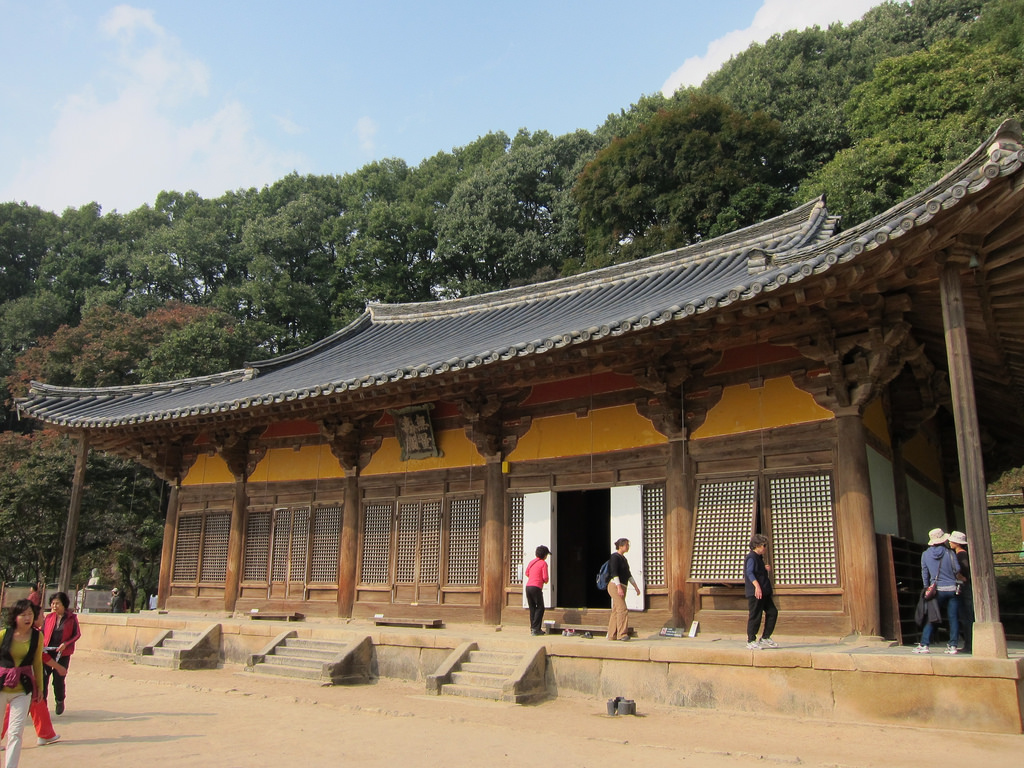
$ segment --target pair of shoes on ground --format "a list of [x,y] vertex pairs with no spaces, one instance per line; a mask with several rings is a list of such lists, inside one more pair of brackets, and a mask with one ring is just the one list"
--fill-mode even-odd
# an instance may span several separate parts
[[[913,653],[922,654],[926,654],[930,653],[930,646],[919,644],[913,649]],[[951,655],[958,655],[961,651],[957,646],[951,645],[947,645],[945,653]]]
[[745,647],[750,650],[758,650],[766,648],[777,648],[779,647],[777,642],[770,638],[762,638],[760,641],[756,640],[748,642]]
[[547,634],[543,631],[531,631],[531,635],[534,636],[543,636]]

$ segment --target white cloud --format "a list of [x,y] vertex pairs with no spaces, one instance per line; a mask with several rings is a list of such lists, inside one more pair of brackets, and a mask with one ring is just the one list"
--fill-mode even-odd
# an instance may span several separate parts
[[16,199],[9,192],[17,191],[17,198],[55,211],[96,201],[107,211],[114,209],[124,212],[154,201],[160,190],[195,191],[206,197],[216,197],[228,190],[267,183],[297,167],[299,159],[272,150],[255,134],[252,117],[244,105],[231,99],[218,104],[208,104],[210,75],[205,63],[189,55],[177,40],[156,23],[152,12],[123,5],[115,7],[99,24],[112,43],[110,64],[105,72],[60,103],[57,119],[38,156],[24,156],[7,190],[0,191],[0,199]]
[[881,0],[765,0],[749,27],[731,32],[709,43],[705,55],[690,57],[666,81],[661,90],[667,98],[682,86],[699,85],[707,75],[718,69],[734,55],[746,49],[751,43],[767,41],[772,35],[795,29],[800,30],[816,25],[823,28],[834,22],[848,23],[862,17],[870,8],[881,4]]
[[298,135],[306,133],[306,129],[289,118],[285,116],[277,115],[273,115],[274,119],[283,132],[289,135]]
[[369,117],[365,116],[358,119],[354,131],[358,139],[361,150],[370,157],[374,156],[376,151],[376,144],[375,140],[379,129],[378,123]]

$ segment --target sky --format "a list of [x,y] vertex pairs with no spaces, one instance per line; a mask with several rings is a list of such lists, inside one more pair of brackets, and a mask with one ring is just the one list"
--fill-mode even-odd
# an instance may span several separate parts
[[232,190],[270,185],[290,172],[321,175],[350,173],[377,159],[398,157],[415,167],[425,158],[463,146],[490,132],[592,130],[645,95],[697,84],[735,54],[782,31],[856,20],[881,0],[617,0],[524,0],[502,4],[481,0],[358,0],[153,0],[128,4],[87,0],[0,0],[0,202],[23,202],[58,212],[96,202],[106,211],[127,212],[154,202],[159,191],[192,191],[211,199]]

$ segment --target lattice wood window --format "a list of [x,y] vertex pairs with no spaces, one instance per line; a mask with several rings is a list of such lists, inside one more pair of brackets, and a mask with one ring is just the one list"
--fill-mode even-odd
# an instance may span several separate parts
[[271,512],[251,512],[247,522],[247,527],[244,558],[243,563],[243,580],[266,583],[268,578],[270,544]]
[[643,549],[644,559],[644,577],[646,586],[664,586],[666,582],[665,577],[665,491],[663,486],[644,486],[642,490],[642,520],[644,545]]
[[415,581],[416,572],[417,546],[420,505],[416,503],[405,503],[399,505],[399,511],[396,535],[396,554],[395,583],[409,584]]
[[440,501],[400,503],[396,534],[395,584],[421,583],[426,584],[437,584],[439,579],[440,539],[442,505]]
[[828,473],[796,477],[774,477],[769,480],[769,510],[771,522],[774,570],[773,577],[776,585],[800,585],[831,586],[838,585],[838,574],[831,478]]
[[509,526],[510,530],[509,553],[509,583],[513,585],[521,584],[523,580],[521,559],[523,555],[524,507],[524,496],[516,495],[509,498],[510,510],[510,519]]
[[718,582],[743,581],[742,565],[749,548],[750,537],[755,532],[755,517],[757,510],[757,477],[702,482],[698,488],[690,579]]
[[440,582],[440,545],[441,539],[442,505],[441,501],[433,501],[422,504],[420,572],[420,582],[426,584],[435,584]]
[[338,580],[339,551],[341,528],[341,506],[329,506],[316,509],[312,529],[312,546],[310,582],[315,583],[336,584]]
[[367,504],[364,509],[363,542],[360,581],[365,584],[389,584],[389,566],[390,544],[393,509],[392,503]]
[[289,581],[299,583],[305,583],[307,576],[310,510],[306,507],[292,510],[291,542],[290,554]]
[[288,559],[292,513],[289,508],[279,508],[274,511],[274,522],[272,546],[271,575],[272,581],[281,583],[287,581],[288,571]]
[[450,527],[448,553],[447,584],[452,585],[477,585],[479,581],[480,557],[480,498],[468,498],[452,500],[450,506]]
[[177,529],[173,575],[173,580],[177,582],[194,583],[198,576],[199,558],[203,516],[198,514],[179,518]]
[[231,517],[230,513],[212,513],[206,515],[205,519],[201,561],[200,566],[200,583],[224,584],[227,572],[227,558]]

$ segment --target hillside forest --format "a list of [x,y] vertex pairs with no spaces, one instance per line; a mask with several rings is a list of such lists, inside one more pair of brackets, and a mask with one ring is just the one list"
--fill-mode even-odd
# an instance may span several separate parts
[[[98,200],[56,214],[25,201],[0,203],[0,580],[55,580],[59,570],[74,462],[73,443],[16,415],[14,399],[25,394],[30,381],[85,387],[139,384],[215,373],[299,349],[345,326],[371,303],[419,302],[458,297],[543,281],[695,243],[771,217],[819,195],[850,225],[874,216],[941,177],[1005,119],[1024,114],[1024,0],[919,0],[882,3],[854,23],[786,32],[737,55],[698,86],[673,95],[642,95],[594,128],[556,136],[542,129],[490,133],[465,146],[440,151],[416,165],[391,157],[342,175],[288,175],[261,188],[236,189],[210,200],[189,191],[167,190],[134,211],[105,211]],[[114,456],[90,453],[73,582],[83,584],[91,568],[99,568],[106,583],[122,585],[137,604],[156,589],[166,489],[150,472]]]

